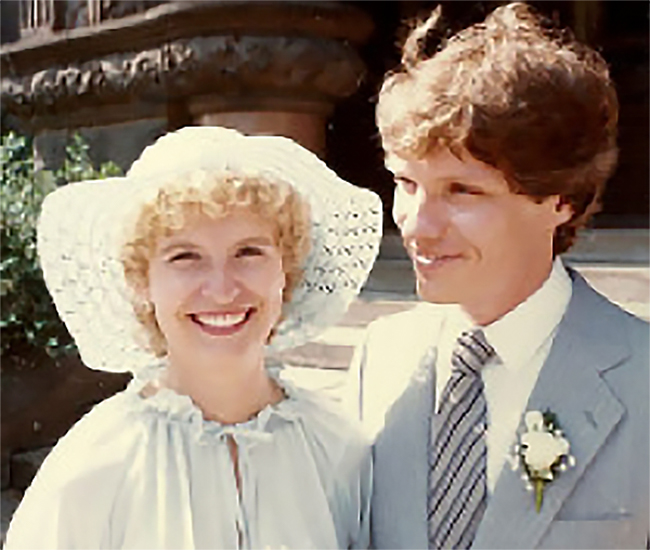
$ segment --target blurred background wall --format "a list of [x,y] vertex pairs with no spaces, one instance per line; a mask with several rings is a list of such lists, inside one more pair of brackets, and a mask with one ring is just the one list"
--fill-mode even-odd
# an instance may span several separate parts
[[[374,121],[374,99],[384,73],[398,64],[398,38],[403,35],[404,21],[429,13],[439,2],[416,0],[364,1],[313,1],[15,0],[1,0],[2,46],[0,53],[2,76],[2,129],[17,128],[33,136],[36,156],[41,165],[55,168],[62,160],[66,138],[77,129],[87,138],[97,163],[112,160],[126,168],[160,133],[190,124],[220,124],[253,133],[277,133],[292,136],[321,155],[341,174],[357,184],[380,192],[389,214],[393,184],[384,169]],[[593,220],[596,228],[648,228],[648,184],[648,2],[610,0],[529,2],[550,17],[573,30],[579,38],[599,49],[610,64],[621,102],[619,166],[605,193],[604,210]],[[443,1],[443,10],[454,30],[480,20],[503,1]],[[394,229],[390,216],[385,216],[388,233]]]

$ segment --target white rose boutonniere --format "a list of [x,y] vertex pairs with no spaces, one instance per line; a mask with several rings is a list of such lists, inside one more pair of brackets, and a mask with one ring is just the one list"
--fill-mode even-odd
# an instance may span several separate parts
[[539,411],[528,411],[525,415],[524,419],[526,430],[519,438],[519,443],[515,447],[515,454],[518,459],[515,463],[515,468],[519,463],[523,470],[522,478],[526,481],[528,489],[535,492],[535,506],[538,513],[541,509],[545,485],[550,482],[561,472],[575,465],[575,457],[569,454],[570,446],[568,441],[564,436],[557,422],[556,415],[547,410],[543,413]]

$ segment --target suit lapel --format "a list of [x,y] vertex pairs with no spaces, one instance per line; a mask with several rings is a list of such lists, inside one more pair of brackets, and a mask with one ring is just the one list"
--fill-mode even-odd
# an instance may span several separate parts
[[[629,349],[619,343],[625,340],[614,334],[618,329],[617,325],[606,322],[608,308],[603,298],[587,285],[580,275],[571,272],[574,282],[572,299],[561,323],[550,353],[541,371],[525,410],[550,410],[554,412],[571,446],[571,454],[576,457],[576,465],[560,475],[545,487],[543,505],[539,514],[535,510],[533,494],[527,491],[519,469],[513,471],[506,462],[474,541],[473,548],[533,548],[538,544],[562,505],[623,415],[624,408],[601,378],[600,373],[621,363],[629,353]],[[523,427],[520,423],[519,434]]]

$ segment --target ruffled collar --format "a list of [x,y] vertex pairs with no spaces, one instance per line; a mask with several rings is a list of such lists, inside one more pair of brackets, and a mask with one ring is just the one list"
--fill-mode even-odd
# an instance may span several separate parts
[[159,386],[154,394],[147,396],[142,396],[142,390],[149,384],[159,379],[165,364],[159,363],[140,371],[130,384],[126,391],[137,409],[146,414],[154,414],[171,422],[183,424],[196,436],[197,441],[205,443],[212,440],[232,436],[237,443],[267,441],[271,439],[274,430],[283,422],[295,422],[298,417],[297,398],[300,391],[293,383],[281,377],[282,367],[277,365],[267,368],[268,372],[283,390],[286,398],[276,403],[267,405],[247,421],[234,424],[223,424],[217,421],[205,419],[201,410],[193,401],[190,396],[181,394],[165,386]]

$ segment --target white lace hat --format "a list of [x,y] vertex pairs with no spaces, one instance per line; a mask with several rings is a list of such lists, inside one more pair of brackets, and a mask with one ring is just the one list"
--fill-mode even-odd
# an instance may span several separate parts
[[144,150],[125,177],[66,184],[45,198],[39,220],[37,246],[45,281],[60,316],[75,340],[83,362],[92,369],[116,372],[138,372],[157,361],[143,344],[143,328],[135,317],[120,258],[125,228],[144,203],[155,197],[160,187],[174,177],[197,170],[224,171],[246,175],[266,175],[289,182],[310,204],[312,225],[311,250],[304,266],[304,275],[285,310],[285,315],[268,349],[272,353],[305,343],[339,320],[366,280],[378,252],[382,225],[382,206],[378,195],[342,180],[315,155],[288,138],[273,136],[245,136],[236,131],[217,127],[187,127],[162,137]]

